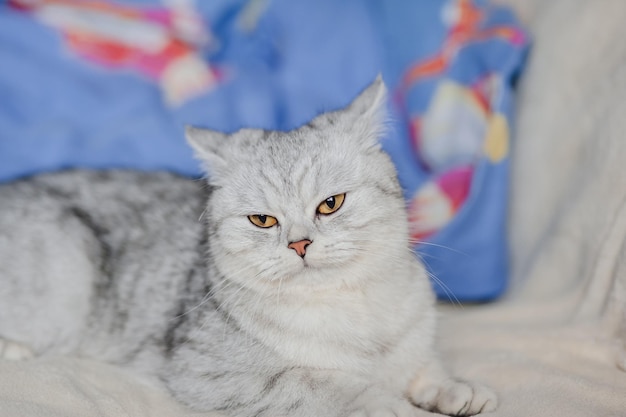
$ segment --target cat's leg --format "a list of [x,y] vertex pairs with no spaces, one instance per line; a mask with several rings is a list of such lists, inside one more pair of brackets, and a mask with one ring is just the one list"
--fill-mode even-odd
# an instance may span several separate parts
[[197,410],[220,410],[228,414],[243,417],[423,417],[423,412],[413,405],[403,393],[392,390],[382,384],[373,383],[370,379],[360,375],[334,370],[328,370],[301,368],[278,369],[258,374],[251,372],[218,372],[216,377],[211,377],[212,372],[201,372],[195,378],[189,370],[179,376],[168,372],[168,385],[178,399]]
[[365,390],[354,400],[350,404],[347,415],[349,417],[416,417],[422,415],[417,408],[405,397],[391,394],[391,393],[376,386],[371,386]]
[[496,409],[498,401],[496,394],[489,388],[479,383],[459,380],[449,377],[437,362],[422,371],[412,382],[409,388],[409,397],[414,404],[423,409],[453,416],[469,416],[485,412],[490,412]]
[[380,384],[373,383],[356,375],[335,371],[300,370],[296,369],[288,372],[275,391],[266,393],[264,403],[271,406],[258,415],[265,417],[285,416],[297,417],[418,417],[424,414],[401,392],[396,392]]
[[14,361],[30,359],[34,357],[34,352],[27,346],[18,342],[6,339],[0,338],[0,359],[7,360],[14,360]]

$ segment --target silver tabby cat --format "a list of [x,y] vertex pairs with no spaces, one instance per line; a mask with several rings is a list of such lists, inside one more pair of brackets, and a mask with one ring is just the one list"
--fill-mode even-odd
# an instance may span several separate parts
[[64,354],[95,358],[131,367],[160,379],[178,399],[197,410],[222,410],[230,416],[253,417],[413,416],[420,413],[417,407],[452,415],[470,415],[495,409],[497,401],[491,390],[478,384],[458,381],[446,374],[434,349],[435,319],[434,300],[426,273],[410,249],[405,204],[393,163],[378,144],[385,118],[385,86],[379,78],[343,110],[323,114],[296,130],[285,132],[244,129],[230,135],[189,127],[187,137],[208,171],[208,183],[157,173],[72,171],[39,176],[0,187],[0,351],[5,359],[20,359],[35,355]]

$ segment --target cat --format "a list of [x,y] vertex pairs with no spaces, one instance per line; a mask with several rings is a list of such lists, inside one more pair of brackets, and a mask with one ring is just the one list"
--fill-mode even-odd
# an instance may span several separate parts
[[405,202],[393,163],[378,143],[385,126],[385,86],[380,76],[344,109],[321,114],[305,125],[288,132],[245,129],[229,134],[188,126],[185,136],[207,171],[206,181],[191,180],[166,173],[74,170],[40,175],[0,186],[0,351],[7,360],[40,355],[62,354],[93,358],[136,369],[161,381],[177,399],[196,410],[220,410],[234,417],[270,416],[313,417],[415,416],[420,408],[451,415],[471,415],[496,409],[497,397],[491,389],[481,384],[456,380],[445,371],[435,347],[435,301],[425,269],[410,248]]

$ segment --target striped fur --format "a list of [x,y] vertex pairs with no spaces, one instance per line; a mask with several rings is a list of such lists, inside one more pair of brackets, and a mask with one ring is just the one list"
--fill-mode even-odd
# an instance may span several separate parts
[[[418,412],[414,405],[451,414],[467,415],[495,407],[495,397],[488,389],[450,379],[440,365],[434,348],[435,318],[432,295],[425,271],[409,248],[404,202],[392,162],[378,144],[384,121],[384,86],[379,78],[346,109],[321,115],[295,131],[281,132],[245,129],[230,135],[189,127],[188,139],[208,171],[208,181],[194,181],[163,173],[70,171],[31,178],[0,187],[0,340],[29,347],[36,355],[69,354],[96,358],[131,367],[161,380],[179,400],[199,410],[224,410],[231,416],[412,416]],[[316,209],[328,196],[346,193],[343,206],[331,215],[318,214]],[[247,219],[252,214],[272,215],[279,221],[275,227],[259,228]],[[312,240],[303,258],[288,247],[289,241]]]

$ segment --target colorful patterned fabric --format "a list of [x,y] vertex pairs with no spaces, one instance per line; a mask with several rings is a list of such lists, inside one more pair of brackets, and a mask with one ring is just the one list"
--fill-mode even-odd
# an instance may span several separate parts
[[381,1],[285,0],[132,0],[0,0],[0,181],[68,167],[166,169],[194,177],[200,174],[182,134],[184,125],[191,124],[232,131],[244,126],[286,130],[294,128],[320,112],[344,106],[381,71],[390,89],[393,124],[384,146],[396,163],[406,195],[415,248],[436,278],[438,293],[444,297],[474,300],[492,299],[504,290],[507,276],[505,221],[513,81],[520,70],[527,44],[526,36],[510,11],[480,0]]
[[[442,2],[422,2],[404,3],[404,8],[393,7],[393,3],[385,4],[385,32],[395,35],[387,43],[389,53],[385,60],[387,79],[394,88],[393,101],[397,123],[394,133],[385,146],[395,161],[406,193],[412,237],[417,244],[417,251],[430,269],[437,292],[442,298],[479,301],[494,298],[506,289],[507,265],[506,222],[511,121],[513,98],[513,84],[522,66],[528,43],[527,36],[509,10],[493,6],[485,1],[453,0]],[[408,45],[411,38],[414,46]]]

